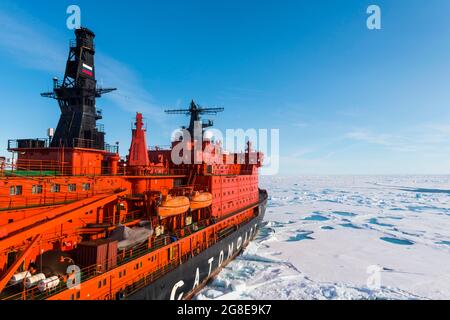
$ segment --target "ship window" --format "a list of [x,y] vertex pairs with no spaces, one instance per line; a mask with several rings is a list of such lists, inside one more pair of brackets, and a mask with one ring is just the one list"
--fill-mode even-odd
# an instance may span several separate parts
[[79,299],[80,299],[80,292],[79,290],[76,294],[76,298]]
[[82,189],[84,190],[82,191],[89,191],[90,189],[90,183],[83,183]]
[[107,280],[105,279],[103,279],[103,285],[105,286],[107,282]]
[[76,184],[68,184],[68,191],[71,192],[76,192]]
[[43,189],[42,185],[33,185],[32,188],[32,194],[42,194]]
[[98,284],[98,288],[101,288],[101,281],[99,281]]
[[56,193],[60,192],[60,184],[52,184],[51,187],[51,191],[52,193]]
[[119,274],[119,278],[123,277],[122,276],[122,271],[120,271]]
[[11,186],[10,189],[10,195],[13,196],[21,195],[22,193],[22,186]]

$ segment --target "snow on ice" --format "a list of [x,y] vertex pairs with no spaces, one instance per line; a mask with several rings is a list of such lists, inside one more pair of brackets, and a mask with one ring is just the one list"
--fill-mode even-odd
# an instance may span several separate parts
[[328,177],[262,177],[261,186],[269,191],[270,197],[264,224],[257,237],[236,260],[231,263],[206,287],[197,295],[197,299],[432,299],[450,299],[450,177],[444,176],[431,177],[419,176],[380,177],[370,176],[332,176]]

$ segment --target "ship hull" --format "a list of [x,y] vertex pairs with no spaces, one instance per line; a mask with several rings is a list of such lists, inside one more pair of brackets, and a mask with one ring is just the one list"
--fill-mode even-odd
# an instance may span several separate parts
[[174,300],[189,299],[219,273],[222,268],[240,254],[243,250],[255,236],[263,220],[267,204],[267,198],[263,198],[260,202],[258,208],[258,215],[240,228],[214,245],[203,251],[199,254],[193,257],[175,269],[149,285],[123,298],[130,300]]

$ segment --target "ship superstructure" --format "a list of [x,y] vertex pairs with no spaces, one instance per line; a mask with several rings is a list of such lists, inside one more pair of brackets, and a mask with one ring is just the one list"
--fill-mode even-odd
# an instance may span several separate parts
[[[124,160],[120,157],[117,146],[105,144],[105,132],[97,122],[102,115],[96,104],[96,98],[115,89],[97,88],[94,59],[95,49],[93,32],[83,27],[75,31],[76,39],[71,45],[63,82],[54,79],[54,92],[41,94],[57,100],[62,114],[55,132],[49,138],[10,140],[7,147],[13,155],[13,161],[7,162],[0,160],[0,299],[28,300],[35,299],[65,300],[126,299],[188,299],[243,249],[254,236],[264,215],[268,193],[258,188],[258,170],[262,165],[263,155],[249,147],[243,153],[226,153],[217,142],[207,139],[198,142],[193,134],[190,141],[174,140],[170,148],[147,147],[147,137],[142,114],[137,113],[128,154]],[[187,131],[193,133],[197,122],[202,130],[213,125],[211,121],[201,122],[200,115],[221,113],[222,108],[202,108],[193,101],[188,109],[168,111],[173,114],[185,113],[192,117]],[[176,164],[173,160],[173,151],[181,143],[188,145],[181,157],[197,158],[195,153],[202,152],[201,162]],[[194,147],[200,143],[200,151]]]

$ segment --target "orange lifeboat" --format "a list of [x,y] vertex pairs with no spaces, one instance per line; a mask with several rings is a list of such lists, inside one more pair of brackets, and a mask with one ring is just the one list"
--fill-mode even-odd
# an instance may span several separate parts
[[213,198],[211,193],[205,192],[196,192],[193,196],[190,205],[191,210],[196,210],[204,208],[209,207],[212,203]]
[[190,202],[188,198],[183,196],[175,197],[173,197],[169,195],[166,199],[162,201],[161,205],[157,208],[158,215],[162,218],[164,218],[184,213],[188,211],[190,206]]

